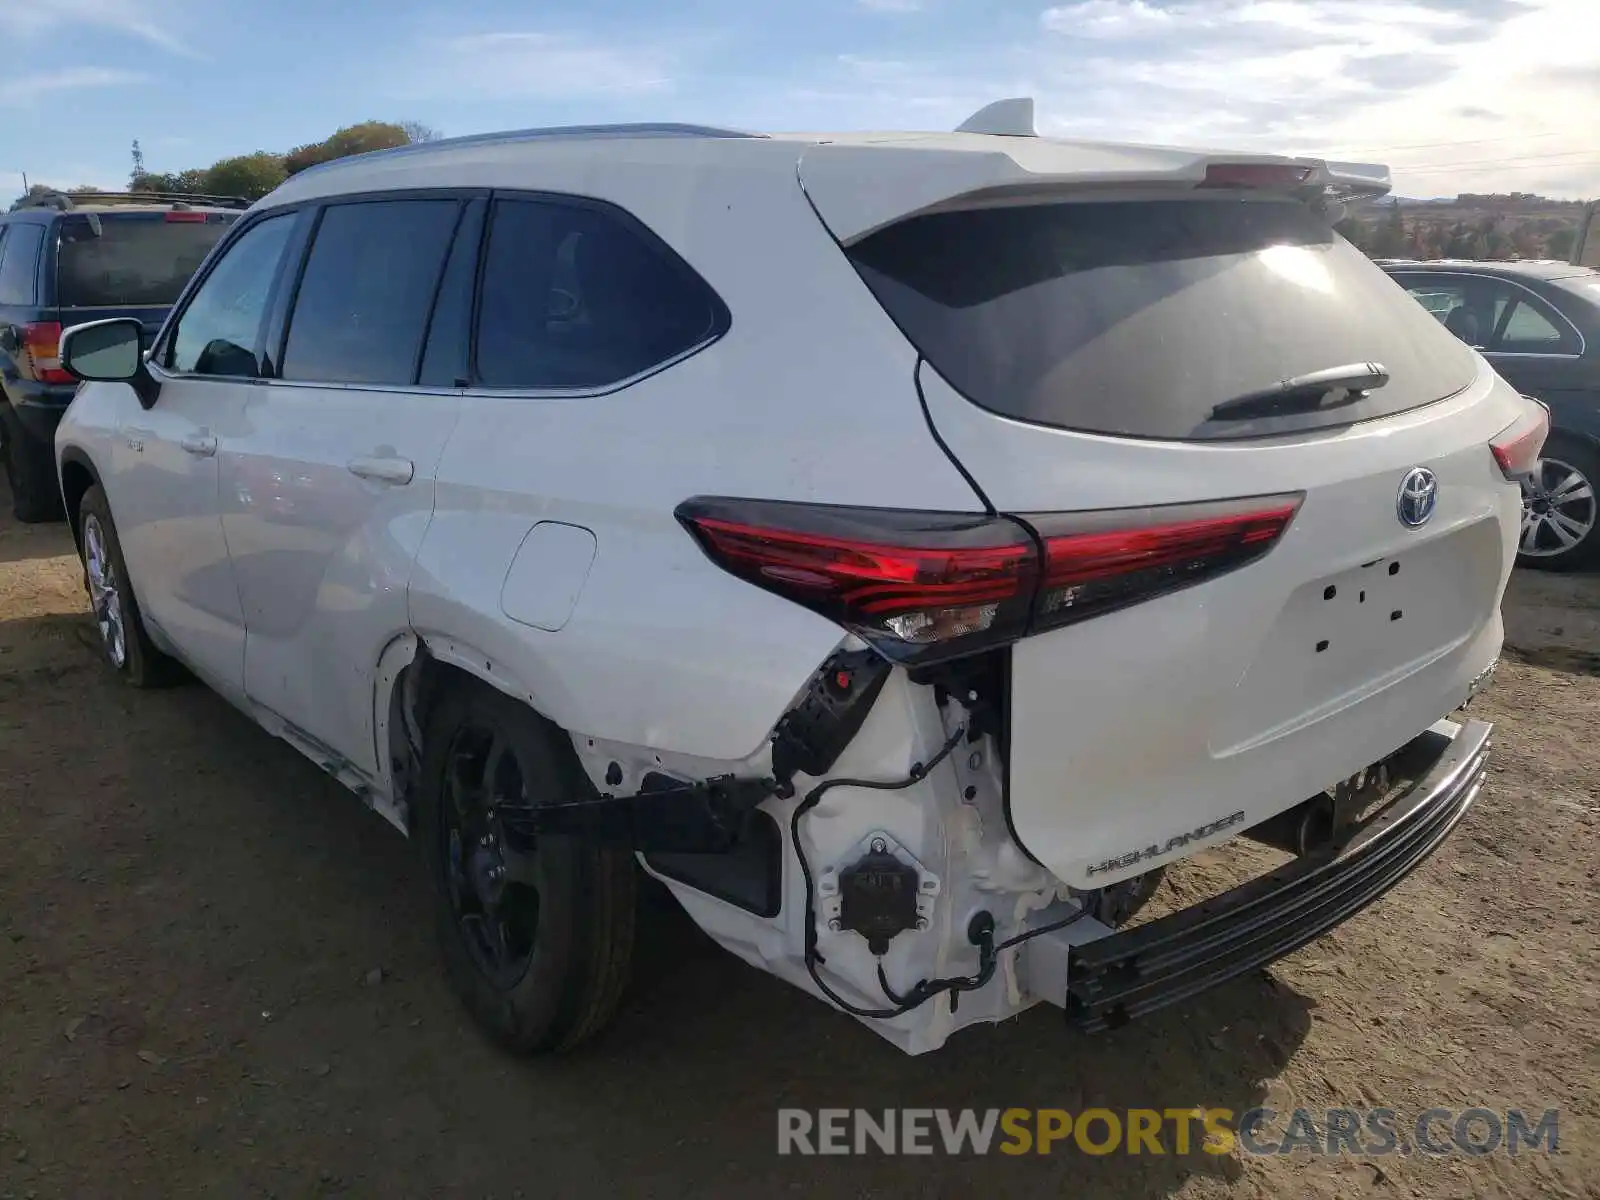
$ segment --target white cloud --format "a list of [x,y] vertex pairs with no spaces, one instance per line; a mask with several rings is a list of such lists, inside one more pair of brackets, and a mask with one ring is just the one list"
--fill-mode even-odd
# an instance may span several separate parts
[[1046,30],[1094,38],[1114,38],[1141,35],[1166,29],[1183,19],[1172,11],[1141,0],[1084,0],[1080,3],[1046,9],[1040,20]]
[[144,82],[148,77],[138,72],[96,67],[71,67],[58,70],[0,77],[0,105],[11,107],[24,107],[57,91],[120,86]]
[[46,4],[33,0],[0,0],[0,27],[9,36],[31,38],[67,35],[86,29],[103,29],[132,36],[172,53],[186,55],[194,54],[188,45],[174,33],[174,11],[171,3],[146,5],[139,0],[50,0]]
[[446,91],[489,98],[586,99],[660,92],[671,88],[674,53],[662,44],[554,33],[517,31],[458,35],[429,41],[426,47],[428,62],[414,77],[423,92]]
[[1600,109],[1600,78],[1593,44],[1595,0],[1084,0],[1048,8],[1040,15],[1045,41],[1018,54],[1039,105],[1041,131],[1060,135],[1309,152],[1388,162],[1402,193],[1432,195],[1461,191],[1528,190],[1563,195],[1600,195],[1600,150],[1591,115]]

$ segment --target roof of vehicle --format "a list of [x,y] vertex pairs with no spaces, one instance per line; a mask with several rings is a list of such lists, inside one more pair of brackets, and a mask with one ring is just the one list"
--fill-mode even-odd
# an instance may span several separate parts
[[1554,260],[1488,261],[1453,259],[1429,260],[1378,260],[1379,265],[1389,270],[1420,271],[1470,271],[1474,273],[1546,280],[1556,280],[1587,276],[1600,276],[1597,270]]
[[[751,133],[714,127],[666,124],[561,127],[483,134],[418,144],[331,161],[297,173],[262,202],[271,205],[335,195],[452,183],[458,186],[506,186],[505,175],[539,162],[648,164],[651,168],[718,169],[738,165],[800,171],[801,183],[836,237],[849,242],[908,215],[979,196],[987,200],[1032,195],[1054,187],[1202,186],[1212,165],[1280,168],[1292,173],[1295,187],[1345,196],[1385,194],[1390,186],[1386,167],[1246,152],[1239,153],[1039,137],[1032,130],[1032,101],[1010,99],[987,107],[954,132]],[[862,187],[862,172],[872,172],[872,187]]]
[[26,196],[13,203],[8,211],[0,217],[42,213],[46,220],[59,213],[85,213],[173,211],[238,212],[248,207],[250,202],[241,197],[142,192],[84,192],[72,193],[51,192]]

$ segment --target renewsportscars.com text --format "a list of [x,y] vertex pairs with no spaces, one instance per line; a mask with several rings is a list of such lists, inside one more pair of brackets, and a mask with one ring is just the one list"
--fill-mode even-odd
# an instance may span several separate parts
[[1409,1118],[1385,1107],[1276,1110],[1262,1106],[1237,1113],[1229,1108],[1089,1109],[1076,1113],[1063,1109],[779,1109],[776,1146],[780,1155],[948,1154],[1136,1154],[1290,1155],[1379,1157],[1388,1155],[1471,1156],[1556,1151],[1559,1140],[1559,1111],[1429,1108]]

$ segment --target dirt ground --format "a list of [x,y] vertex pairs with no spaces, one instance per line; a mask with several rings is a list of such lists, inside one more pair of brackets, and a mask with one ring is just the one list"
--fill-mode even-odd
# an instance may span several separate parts
[[[1600,1197],[1600,879],[1600,578],[1517,577],[1507,609],[1512,649],[1481,711],[1498,723],[1498,751],[1487,793],[1445,848],[1381,903],[1272,969],[1107,1037],[1073,1035],[1047,1007],[999,1028],[969,1030],[936,1055],[907,1059],[854,1021],[724,955],[666,907],[646,912],[635,984],[618,1025],[594,1050],[566,1061],[523,1063],[502,1058],[467,1026],[436,969],[419,872],[407,843],[305,761],[200,687],[135,694],[100,669],[65,528],[21,528],[0,521],[0,1196],[693,1196],[736,1195],[1242,1197]],[[1560,1108],[1560,1153],[1372,1161],[1139,1156],[778,1158],[777,1107],[1246,1107],[1387,1105],[1412,1115],[1428,1107]]]

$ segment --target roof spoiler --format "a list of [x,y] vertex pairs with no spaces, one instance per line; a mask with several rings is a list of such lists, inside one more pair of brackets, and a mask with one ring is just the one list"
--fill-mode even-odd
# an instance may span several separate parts
[[1322,185],[1326,197],[1332,201],[1341,202],[1382,197],[1392,190],[1391,174],[1387,165],[1325,161],[1313,179]]

